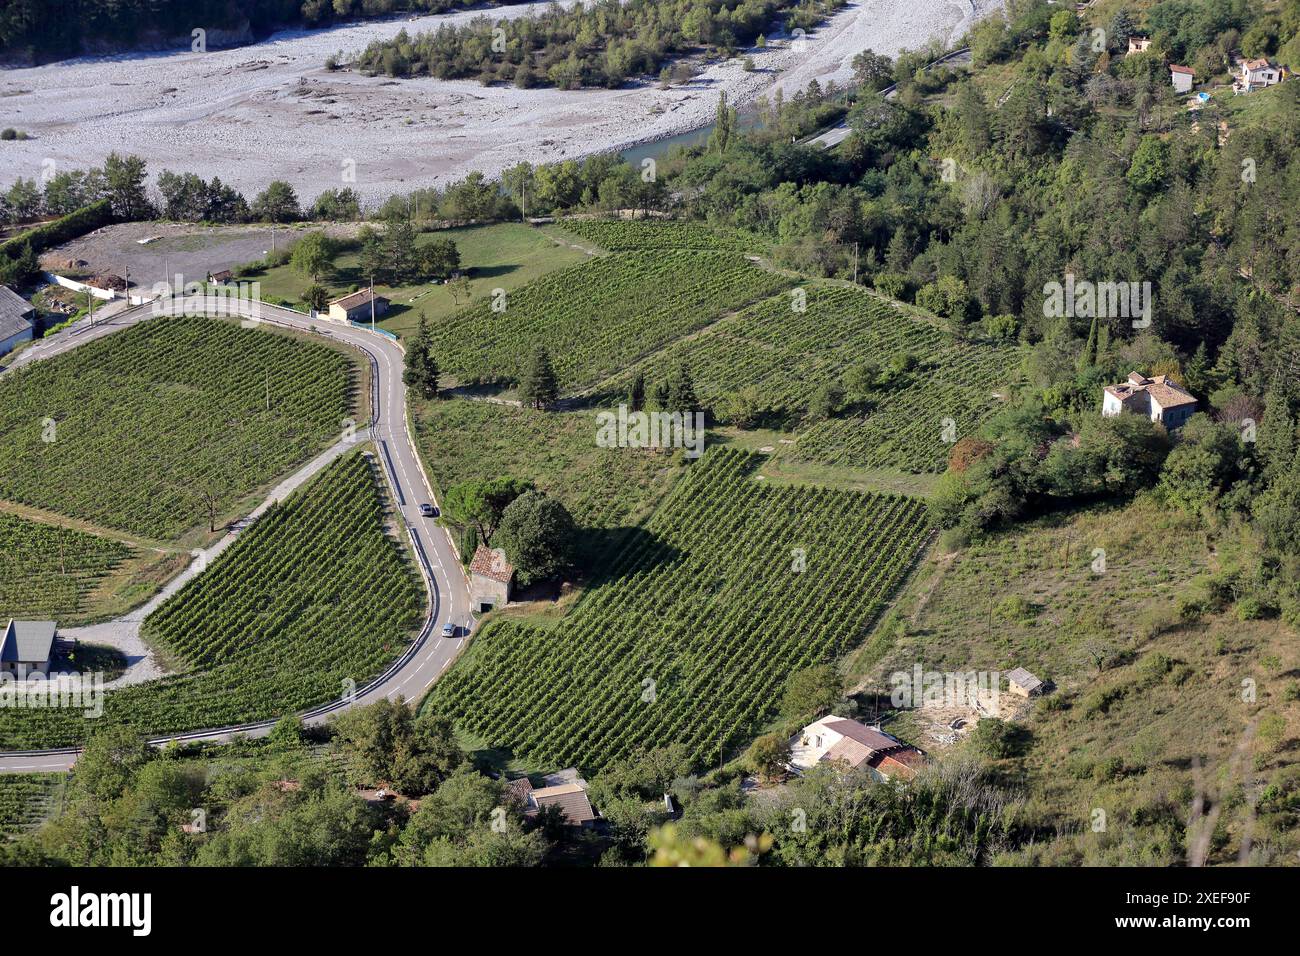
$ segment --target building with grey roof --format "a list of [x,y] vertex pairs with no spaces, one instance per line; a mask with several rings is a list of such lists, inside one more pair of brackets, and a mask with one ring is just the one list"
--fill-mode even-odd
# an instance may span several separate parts
[[35,310],[31,303],[24,299],[7,286],[0,285],[0,355],[7,354],[20,343],[32,340],[34,327]]
[[52,621],[21,621],[10,619],[4,631],[3,642],[0,646],[0,671],[17,674],[21,677],[31,673],[47,673],[57,629],[56,623]]

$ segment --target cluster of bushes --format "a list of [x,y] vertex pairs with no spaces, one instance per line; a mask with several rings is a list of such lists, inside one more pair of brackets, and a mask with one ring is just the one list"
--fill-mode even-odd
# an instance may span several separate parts
[[657,74],[668,58],[701,47],[717,50],[727,57],[760,38],[773,20],[782,17],[790,28],[811,29],[827,12],[843,5],[841,0],[651,0],[603,0],[565,10],[553,8],[538,16],[495,22],[485,16],[459,28],[448,26],[412,37],[404,31],[393,39],[372,43],[356,60],[360,69],[395,76],[425,75],[440,78],[478,78],[482,83],[505,82],[524,88],[546,84],[568,89],[584,86],[618,87],[632,76]]

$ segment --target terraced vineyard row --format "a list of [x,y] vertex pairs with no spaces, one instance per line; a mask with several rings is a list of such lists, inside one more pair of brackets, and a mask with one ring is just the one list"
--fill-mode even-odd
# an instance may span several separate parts
[[490,300],[433,324],[434,352],[443,368],[465,382],[513,381],[536,343],[548,346],[562,390],[573,390],[614,374],[636,359],[706,325],[720,314],[766,297],[789,283],[783,277],[758,269],[735,253],[672,251],[660,254],[628,253],[605,256],[549,275],[506,296],[504,311],[494,311]]
[[341,434],[351,409],[356,376],[351,360],[335,349],[262,330],[245,329],[232,322],[197,318],[156,318],[81,347],[61,357],[38,363],[0,380],[0,497],[158,539],[173,539],[206,521],[206,496],[214,497],[219,514],[229,511],[244,496],[303,461]]
[[[911,355],[920,362],[916,369],[878,390],[868,411],[813,426],[801,439],[795,454],[814,461],[925,472],[942,469],[950,443],[945,440],[944,419],[952,419],[957,438],[972,432],[999,404],[992,393],[1016,371],[1017,355],[1015,348],[952,343],[938,327],[861,290],[840,287],[804,286],[803,311],[796,310],[795,291],[782,292],[725,319],[691,339],[669,347],[639,367],[649,382],[663,380],[684,361],[692,372],[697,392],[706,405],[748,386],[756,386],[764,402],[776,409],[800,415],[820,386],[840,380],[849,368],[868,361],[885,366],[893,357]],[[630,373],[615,380],[611,393],[625,392]]]
[[717,448],[689,470],[648,523],[564,619],[546,628],[503,620],[486,627],[457,666],[436,684],[427,706],[456,719],[464,728],[537,764],[596,769],[638,747],[685,742],[699,763],[717,759],[719,750],[740,747],[767,720],[788,676],[798,669],[839,656],[857,645],[896,589],[928,536],[924,505],[915,499],[806,488],[768,486],[753,477],[754,455]]
[[[151,735],[267,719],[343,696],[349,679],[360,686],[400,653],[420,620],[425,593],[398,543],[386,536],[377,475],[369,459],[355,453],[335,463],[241,535],[206,572],[192,580],[145,621],[144,636],[189,669],[183,673],[107,693],[104,720],[122,720]],[[88,723],[79,710],[0,710],[0,748],[69,746],[84,738]]]
[[661,250],[676,249],[749,252],[761,252],[762,240],[734,230],[710,227],[701,223],[688,221],[642,220],[631,221],[592,219],[571,219],[560,222],[563,228],[609,251]]
[[47,774],[22,773],[0,775],[0,839],[11,837],[40,824],[52,812],[65,778],[63,774]]
[[131,549],[123,543],[86,533],[0,513],[0,622],[9,618],[63,618],[75,613],[98,582],[131,556]]

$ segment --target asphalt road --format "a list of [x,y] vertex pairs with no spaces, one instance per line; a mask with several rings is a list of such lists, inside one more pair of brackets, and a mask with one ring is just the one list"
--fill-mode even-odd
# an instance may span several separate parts
[[[415,643],[379,678],[348,696],[308,711],[302,716],[306,724],[321,724],[338,711],[388,698],[418,699],[448,667],[474,627],[467,578],[446,531],[418,513],[420,503],[436,503],[423,469],[408,425],[405,388],[402,382],[404,351],[397,342],[381,334],[260,303],[255,314],[247,303],[229,300],[185,298],[133,307],[92,325],[89,319],[25,349],[8,367],[15,368],[53,357],[155,316],[183,311],[225,314],[323,335],[364,351],[372,362],[373,421],[371,433],[383,471],[393,491],[393,502],[406,524],[430,597],[430,614]],[[67,771],[75,762],[78,750],[0,752],[0,772]],[[253,737],[267,734],[274,720],[231,728],[197,729],[193,732],[153,739],[157,745],[171,741],[225,741],[238,734]],[[450,622],[458,628],[456,638],[442,638],[443,624]]]

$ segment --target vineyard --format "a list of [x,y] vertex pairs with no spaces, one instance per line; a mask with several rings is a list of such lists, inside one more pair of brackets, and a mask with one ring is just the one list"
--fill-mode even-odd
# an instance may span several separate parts
[[124,544],[90,534],[0,513],[0,622],[9,618],[65,619],[80,610],[86,596],[104,578],[131,556],[132,550]]
[[172,540],[207,521],[210,505],[218,516],[228,514],[248,495],[311,456],[339,436],[352,412],[358,377],[353,362],[338,349],[220,320],[158,317],[0,379],[0,498],[43,508],[155,539]]
[[901,385],[888,391],[868,413],[825,420],[803,432],[790,457],[816,463],[874,468],[894,468],[914,473],[943,472],[953,443],[977,431],[1000,408],[1009,392],[1006,384],[1016,373],[1018,358],[1014,349],[956,344],[943,349],[937,362],[923,362],[917,374],[910,375]]
[[18,773],[0,775],[0,839],[8,838],[36,827],[54,811],[65,780],[65,774]]
[[427,706],[454,719],[466,730],[535,764],[596,769],[640,746],[684,742],[701,764],[742,745],[764,725],[789,675],[806,666],[837,658],[859,644],[906,574],[928,536],[924,505],[916,499],[764,484],[752,475],[758,457],[720,448],[690,468],[644,528],[559,623],[543,626],[504,619],[487,626],[454,669],[435,685]]
[[[144,733],[161,734],[271,718],[341,697],[351,680],[360,687],[402,651],[420,620],[425,594],[400,545],[384,533],[385,512],[372,459],[355,453],[339,460],[241,534],[206,572],[194,578],[144,621],[143,636],[184,672],[107,693],[104,719],[128,722]],[[78,710],[0,710],[0,748],[64,747],[84,739],[87,721]]]
[[[956,438],[973,432],[999,404],[993,393],[1016,367],[1016,352],[1012,348],[952,343],[938,327],[866,292],[842,287],[813,286],[804,288],[803,311],[796,311],[794,292],[783,292],[720,321],[693,338],[671,346],[638,367],[650,382],[663,380],[683,362],[691,369],[698,395],[706,405],[750,385],[757,388],[764,402],[782,414],[801,415],[819,386],[839,381],[847,370],[868,360],[884,367],[895,357],[911,356],[919,361],[917,367],[879,388],[867,408],[813,426],[800,438],[795,455],[822,463],[895,468],[915,472],[942,470],[949,446],[943,436],[944,418],[953,419]],[[625,391],[631,374],[625,372],[609,388],[614,394]]]
[[547,345],[562,389],[571,390],[615,374],[638,358],[708,324],[722,313],[768,296],[789,283],[783,277],[755,268],[735,253],[677,251],[655,254],[614,254],[553,273],[506,296],[504,310],[495,312],[489,301],[432,324],[434,353],[443,369],[464,382],[501,382],[514,380],[534,345]]
[[570,219],[559,223],[568,231],[611,252],[678,249],[708,251],[729,251],[754,253],[762,251],[762,240],[739,231],[712,227],[693,221]]
[[594,412],[550,413],[479,401],[433,401],[413,403],[412,414],[416,439],[434,485],[443,491],[457,482],[509,475],[533,481],[541,490],[563,502],[580,526],[605,528],[636,522],[661,495],[677,470],[669,456],[650,451],[599,447],[595,443],[596,421]]

